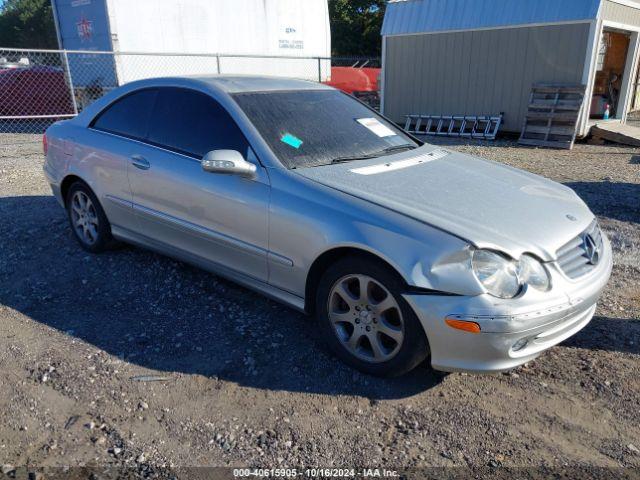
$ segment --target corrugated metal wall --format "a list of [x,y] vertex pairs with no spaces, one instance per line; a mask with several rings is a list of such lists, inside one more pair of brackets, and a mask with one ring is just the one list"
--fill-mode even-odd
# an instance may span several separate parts
[[440,115],[455,114],[477,115],[505,112],[504,131],[519,131],[528,103],[531,85],[536,82],[581,82],[588,41],[589,23],[434,34],[423,34],[387,37],[385,87],[384,99],[386,115],[398,122],[404,122],[403,115],[420,113]]
[[454,30],[468,30],[501,26],[510,26],[530,24],[557,23],[593,19],[597,17],[600,0],[404,0],[400,1],[390,1],[387,6],[381,35],[389,35]]
[[602,2],[600,17],[606,20],[634,26],[640,26],[640,10],[635,8],[634,8],[607,0]]

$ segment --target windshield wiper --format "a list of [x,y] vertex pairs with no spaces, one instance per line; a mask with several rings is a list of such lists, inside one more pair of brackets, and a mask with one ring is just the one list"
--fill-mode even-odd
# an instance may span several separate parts
[[334,164],[352,161],[357,160],[371,159],[380,156],[380,154],[378,153],[372,153],[374,154],[362,155],[346,156],[334,158],[331,163]]
[[416,146],[409,144],[403,144],[401,145],[393,146],[385,148],[381,153],[389,153],[404,150],[411,150],[417,148]]
[[416,146],[409,144],[402,144],[404,145],[391,146],[384,149],[380,151],[365,155],[359,155],[338,157],[332,160],[332,164],[342,163],[350,161],[369,159],[378,157],[404,150],[408,150],[417,148]]

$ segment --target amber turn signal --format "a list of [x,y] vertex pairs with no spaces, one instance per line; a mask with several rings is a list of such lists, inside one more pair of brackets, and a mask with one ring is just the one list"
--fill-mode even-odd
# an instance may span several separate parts
[[451,327],[460,330],[476,334],[479,334],[481,331],[480,325],[477,323],[469,321],[465,321],[451,318],[446,318],[445,323]]

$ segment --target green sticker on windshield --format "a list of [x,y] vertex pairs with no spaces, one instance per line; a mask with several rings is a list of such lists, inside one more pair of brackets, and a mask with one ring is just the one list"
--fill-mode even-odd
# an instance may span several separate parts
[[298,150],[303,143],[303,141],[291,134],[287,133],[281,137],[281,141],[286,144]]

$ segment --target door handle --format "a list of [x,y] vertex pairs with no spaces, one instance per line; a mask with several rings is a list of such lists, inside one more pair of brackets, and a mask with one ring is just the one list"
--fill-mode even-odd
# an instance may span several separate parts
[[148,170],[151,166],[148,160],[142,156],[140,155],[132,155],[131,158],[131,163],[136,167],[143,170]]

